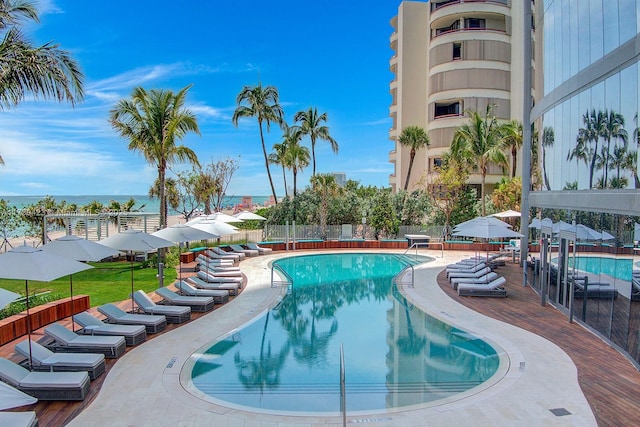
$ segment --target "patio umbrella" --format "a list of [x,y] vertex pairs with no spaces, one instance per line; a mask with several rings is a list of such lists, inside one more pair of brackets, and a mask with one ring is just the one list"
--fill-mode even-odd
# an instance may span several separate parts
[[266,220],[266,218],[254,213],[249,211],[244,210],[234,215],[235,217],[240,219],[243,220],[257,220],[262,221]]
[[[118,251],[95,242],[73,235],[65,235],[46,244],[41,248],[46,252],[65,257],[73,260],[83,262],[94,261],[99,261],[108,257],[117,255]],[[70,278],[70,287],[71,309],[72,313],[74,312],[73,293],[73,276],[71,273]],[[72,330],[75,331],[75,323],[72,315]]]
[[[25,287],[27,311],[27,326],[30,342],[31,326],[29,308],[29,297],[28,284],[29,280],[34,281],[49,282],[58,278],[92,268],[91,266],[80,262],[46,252],[41,248],[34,248],[26,245],[22,245],[8,251],[0,256],[0,277],[8,279],[25,280]],[[30,368],[32,365],[32,360],[30,356]]]
[[214,213],[206,216],[207,219],[210,219],[219,221],[227,223],[242,222],[244,220],[235,216],[229,215],[222,212],[216,212]]
[[0,381],[0,410],[10,409],[28,405],[36,403],[38,399],[27,394],[5,383]]
[[506,211],[495,213],[488,216],[501,218],[520,217],[521,213],[517,211],[511,210],[506,210]]
[[601,240],[610,240],[615,239],[615,236],[614,236],[607,232],[603,230],[601,233]]
[[21,295],[18,294],[4,289],[0,288],[0,310],[1,310],[15,300],[21,298]]
[[484,217],[480,216],[464,222],[456,225],[453,229],[455,233],[456,232],[473,225],[478,224],[482,224],[487,223],[504,227],[511,228],[512,226],[505,222],[494,217],[490,216]]
[[237,234],[238,232],[237,228],[229,224],[220,221],[214,220],[206,220],[206,219],[192,224],[191,227],[213,234],[218,238],[225,235]]
[[[491,220],[493,217],[481,217],[476,219],[473,223],[466,225],[452,234],[455,236],[461,236],[487,239],[506,238],[514,238],[523,237],[523,235],[510,229],[505,226],[498,224]],[[487,249],[487,259],[489,254]]]
[[[177,224],[157,231],[151,234],[154,236],[178,243],[183,243],[200,240],[207,240],[219,237],[218,236],[202,230],[183,224]],[[181,263],[180,261],[179,270],[179,274],[180,280],[182,280],[181,271]]]
[[117,250],[125,252],[129,252],[131,261],[131,294],[132,312],[134,309],[134,302],[133,298],[134,288],[134,272],[133,263],[134,265],[133,253],[145,253],[162,248],[166,248],[174,245],[174,242],[138,230],[130,229],[116,234],[99,241],[98,243]]

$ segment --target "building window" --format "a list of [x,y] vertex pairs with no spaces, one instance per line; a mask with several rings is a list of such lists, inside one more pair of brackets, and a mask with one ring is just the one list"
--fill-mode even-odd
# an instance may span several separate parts
[[435,109],[434,118],[440,118],[450,116],[459,116],[461,113],[461,104],[458,100],[454,102],[444,103],[435,103]]
[[436,36],[441,35],[441,34],[451,32],[459,29],[460,25],[460,21],[456,20],[449,26],[436,29]]
[[486,27],[486,23],[485,19],[473,18],[465,18],[465,28],[474,28],[485,29]]
[[438,168],[442,167],[442,158],[434,158],[433,160],[433,164],[434,168]]
[[454,42],[453,45],[453,52],[452,59],[454,60],[458,60],[462,58],[461,53],[462,48],[462,44],[459,42]]

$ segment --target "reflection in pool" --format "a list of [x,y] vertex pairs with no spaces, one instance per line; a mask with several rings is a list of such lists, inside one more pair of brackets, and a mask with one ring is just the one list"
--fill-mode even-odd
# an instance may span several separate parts
[[360,254],[346,253],[285,258],[276,262],[293,278],[292,291],[274,308],[258,319],[217,343],[198,356],[192,371],[192,382],[203,393],[232,404],[274,411],[337,413],[340,407],[339,358],[341,343],[344,348],[346,375],[347,411],[379,410],[423,403],[450,396],[477,386],[495,373],[500,362],[495,349],[480,339],[425,314],[406,300],[392,283],[392,277],[403,268],[408,259],[388,254]]

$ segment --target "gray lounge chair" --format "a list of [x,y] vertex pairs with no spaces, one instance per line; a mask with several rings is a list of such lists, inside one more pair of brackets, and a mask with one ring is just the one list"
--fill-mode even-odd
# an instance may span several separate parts
[[261,255],[271,254],[274,251],[270,248],[260,247],[257,243],[248,243],[245,245],[248,249],[257,250],[258,250]]
[[19,390],[32,396],[40,400],[84,400],[89,390],[90,384],[90,379],[87,372],[32,372],[21,366],[7,359],[0,358],[0,379]]
[[217,275],[211,274],[213,273],[206,271],[202,270],[197,272],[196,277],[205,282],[219,284],[237,284],[240,288],[243,283],[243,278],[238,276],[230,276],[222,277]]
[[497,273],[493,272],[489,272],[489,273],[477,278],[457,277],[452,278],[450,282],[453,289],[457,289],[459,284],[481,284],[488,283],[494,280],[498,277]]
[[[190,277],[186,279],[186,282],[192,284],[197,288],[207,290],[224,290],[228,291],[232,295],[237,295],[241,286],[240,282],[234,281],[223,281],[202,279],[200,274],[196,277]],[[206,275],[203,277],[211,277]]]
[[247,249],[238,244],[230,244],[229,247],[235,252],[239,253],[243,253],[248,257],[260,256],[259,250]]
[[640,278],[634,277],[632,279],[632,285],[631,300],[634,301],[640,301]]
[[229,301],[229,291],[221,289],[199,289],[193,286],[185,281],[177,281],[174,285],[181,293],[187,296],[199,296],[212,297],[215,303],[219,304],[223,304]]
[[[86,371],[89,376],[92,381],[105,372],[106,366],[104,354],[92,353],[55,353],[38,343],[31,340],[31,353],[32,369],[38,371],[71,372]],[[19,354],[29,359],[29,341],[28,339],[16,344],[14,350]]]
[[506,279],[502,276],[501,276],[488,283],[484,284],[458,284],[458,296],[474,296],[497,297],[507,297],[507,291],[502,286],[506,283]]
[[176,293],[165,287],[163,287],[155,290],[155,291],[167,304],[175,306],[186,306],[190,307],[192,311],[203,312],[214,310],[214,301],[213,297],[197,296],[184,296]]
[[124,337],[120,336],[95,336],[79,335],[58,323],[54,323],[44,328],[44,334],[55,341],[46,347],[55,352],[80,353],[102,353],[108,358],[117,358],[126,352],[126,343]]
[[132,346],[140,344],[146,340],[146,328],[142,325],[121,325],[105,323],[87,312],[82,312],[73,316],[74,321],[83,327],[79,332],[88,335],[124,336],[127,346]]
[[[586,285],[588,298],[609,299],[616,299],[618,295],[618,292],[616,288],[610,284],[605,282],[588,282],[587,280]],[[574,278],[574,298],[579,299],[584,298],[585,292],[585,278]]]
[[191,316],[191,308],[183,306],[161,305],[156,304],[144,291],[138,290],[133,293],[133,299],[138,306],[144,313],[157,315],[158,314],[164,315],[166,318],[168,323],[181,323],[190,320]]
[[110,324],[131,325],[141,325],[145,327],[147,333],[157,333],[167,328],[167,321],[164,315],[132,314],[124,311],[115,305],[110,303],[109,303],[97,308],[100,313],[106,316],[107,320]]
[[209,266],[207,265],[227,267],[231,267],[235,265],[234,259],[212,258],[205,255],[201,254],[196,257],[196,260],[199,264]]
[[450,272],[448,275],[449,282],[450,281],[455,278],[478,278],[487,274],[492,271],[490,267],[486,266],[480,270],[469,272],[462,271],[460,272]]
[[38,427],[38,420],[35,411],[9,412],[2,411],[0,414],[0,426],[21,427]]
[[236,253],[232,251],[227,251],[219,247],[213,247],[209,249],[212,253],[227,259],[231,258],[238,262],[246,258],[246,255],[243,253]]
[[219,268],[210,266],[209,267],[201,265],[199,267],[199,271],[204,271],[211,275],[215,277],[231,277],[242,278],[242,272],[235,266],[236,270],[223,268]]

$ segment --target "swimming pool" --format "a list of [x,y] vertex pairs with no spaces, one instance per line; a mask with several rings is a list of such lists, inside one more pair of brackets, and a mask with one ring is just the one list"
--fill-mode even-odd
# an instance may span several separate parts
[[276,261],[293,279],[292,291],[273,309],[196,355],[191,374],[192,385],[213,399],[230,405],[270,412],[338,413],[340,406],[339,367],[340,344],[344,346],[347,411],[366,411],[399,408],[433,401],[467,391],[489,379],[498,369],[499,357],[494,348],[475,336],[429,316],[407,301],[392,283],[392,279],[411,259],[388,254],[362,254],[347,253],[290,257]]
[[[583,271],[594,274],[605,274],[620,280],[631,281],[632,275],[633,260],[628,258],[618,258],[591,256],[577,256],[575,264],[577,270]],[[569,258],[569,267],[573,268],[574,262],[573,258]],[[555,260],[557,263],[557,258]]]

